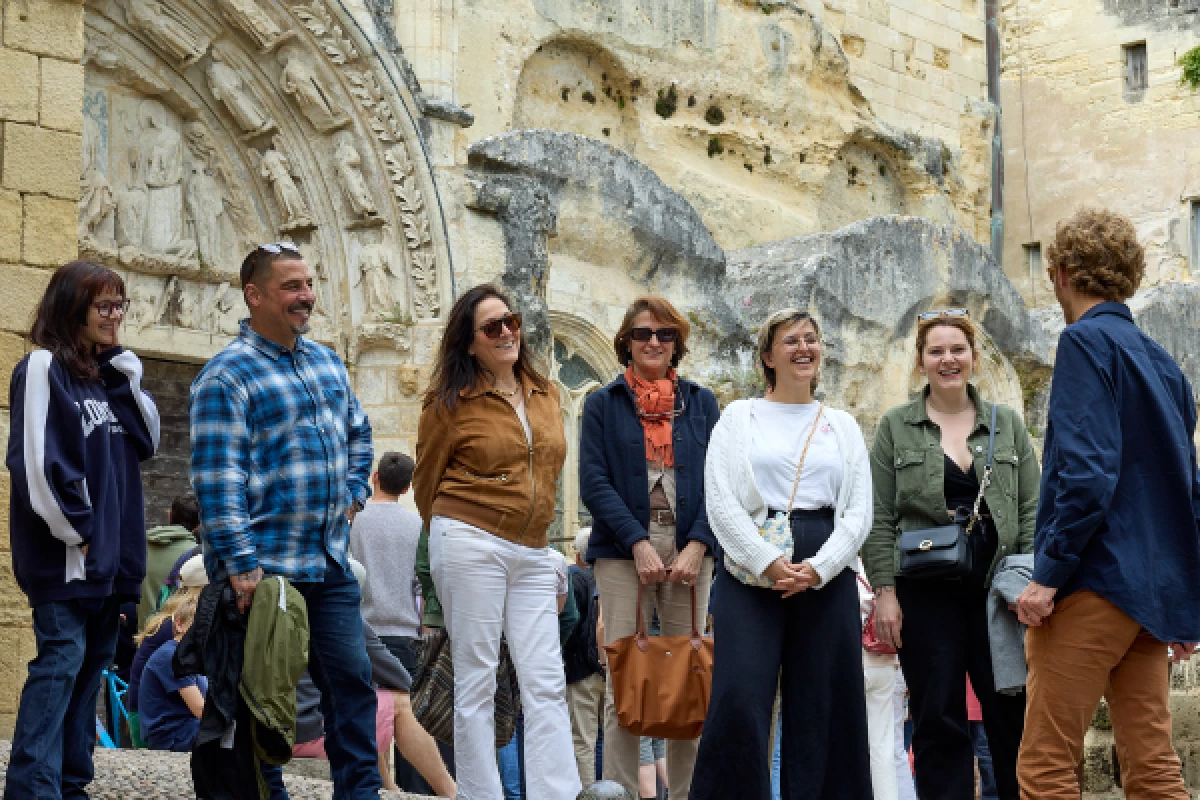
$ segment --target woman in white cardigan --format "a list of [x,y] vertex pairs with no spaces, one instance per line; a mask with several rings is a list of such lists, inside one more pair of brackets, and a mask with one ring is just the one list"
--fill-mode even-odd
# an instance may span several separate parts
[[[778,679],[782,696],[781,800],[865,800],[872,792],[855,560],[873,520],[870,460],[861,431],[850,414],[813,401],[821,355],[819,324],[808,313],[790,308],[770,316],[759,333],[758,354],[768,387],[767,398],[734,402],[724,411],[711,436],[705,470],[705,497],[710,526],[725,556],[719,561],[713,603],[715,646],[712,693],[692,783],[691,800],[771,800],[769,768],[771,713]],[[766,520],[784,514],[795,542],[792,557],[787,559],[759,533]],[[732,571],[769,579],[770,588],[750,585],[731,575]]]

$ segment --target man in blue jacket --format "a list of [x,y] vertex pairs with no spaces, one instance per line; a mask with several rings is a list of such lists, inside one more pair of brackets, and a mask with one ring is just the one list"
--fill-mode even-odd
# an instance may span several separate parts
[[1017,768],[1022,800],[1078,800],[1080,789],[1075,769],[1082,757],[1084,736],[1102,695],[1107,698],[1120,754],[1123,786],[1128,797],[1187,800],[1178,758],[1172,746],[1168,693],[1168,644],[1177,660],[1189,656],[1200,637],[1200,482],[1193,439],[1197,418],[1191,386],[1171,356],[1137,327],[1124,301],[1134,294],[1144,273],[1144,255],[1131,222],[1110,211],[1083,210],[1059,226],[1048,256],[1050,277],[1068,325],[1059,339],[1046,432],[1033,580],[1018,600],[1018,616],[1031,627],[1027,635],[1027,719]]

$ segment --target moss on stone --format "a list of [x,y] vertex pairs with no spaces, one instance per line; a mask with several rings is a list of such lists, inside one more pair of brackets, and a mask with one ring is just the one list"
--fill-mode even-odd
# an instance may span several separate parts
[[713,126],[718,126],[724,123],[725,119],[725,114],[722,109],[715,105],[709,107],[705,113],[705,119],[707,123]]
[[590,91],[584,91],[582,94],[582,99],[586,102],[594,105],[596,102],[596,98],[594,94]]
[[711,158],[724,152],[724,149],[720,142],[719,137],[714,136],[709,139],[707,150],[708,156]]
[[664,119],[668,119],[676,113],[678,102],[678,95],[673,85],[666,90],[658,89],[658,97],[655,104],[655,112]]

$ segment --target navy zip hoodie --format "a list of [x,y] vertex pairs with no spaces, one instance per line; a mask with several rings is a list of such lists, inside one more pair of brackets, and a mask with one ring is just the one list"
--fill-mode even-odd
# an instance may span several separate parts
[[146,566],[146,543],[140,462],[154,455],[159,441],[159,416],[151,396],[141,389],[142,365],[133,352],[117,347],[98,355],[100,381],[91,383],[76,379],[48,350],[36,350],[17,363],[10,387],[11,428],[6,463],[11,475],[10,540],[15,578],[32,606],[49,602],[115,596],[137,601]]

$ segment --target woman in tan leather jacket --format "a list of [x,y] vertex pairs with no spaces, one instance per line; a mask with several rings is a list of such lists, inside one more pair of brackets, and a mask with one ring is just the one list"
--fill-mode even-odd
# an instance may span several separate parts
[[441,601],[455,668],[455,752],[459,797],[471,800],[502,800],[493,729],[495,686],[501,636],[506,636],[519,681],[525,722],[527,783],[530,800],[574,800],[581,787],[575,766],[558,635],[555,567],[547,548],[547,528],[554,518],[556,483],[567,452],[557,390],[534,367],[523,340],[520,318],[505,295],[493,285],[481,285],[464,292],[450,312],[419,424],[413,485],[418,509],[429,530],[430,569]]

